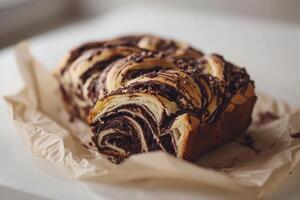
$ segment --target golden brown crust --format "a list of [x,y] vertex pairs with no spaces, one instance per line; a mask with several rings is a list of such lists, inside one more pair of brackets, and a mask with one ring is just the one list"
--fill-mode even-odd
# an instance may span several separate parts
[[224,112],[218,122],[211,124],[199,124],[196,118],[192,117],[192,127],[190,132],[188,132],[186,138],[182,147],[182,154],[177,156],[190,161],[194,161],[200,157],[204,153],[211,149],[227,142],[231,139],[245,131],[251,123],[252,119],[251,114],[257,98],[256,96],[252,96],[246,103],[242,104],[236,106],[233,111],[229,112]]

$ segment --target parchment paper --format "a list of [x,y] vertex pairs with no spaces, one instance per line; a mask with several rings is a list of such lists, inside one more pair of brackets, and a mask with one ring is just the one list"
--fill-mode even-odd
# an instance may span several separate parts
[[162,152],[153,152],[144,154],[134,155],[122,164],[117,166],[104,159],[100,154],[86,149],[83,145],[91,134],[87,126],[79,121],[71,123],[67,114],[62,105],[57,83],[52,74],[44,69],[37,60],[32,57],[25,42],[16,46],[16,59],[24,81],[24,87],[17,95],[5,97],[11,109],[12,118],[18,131],[23,137],[34,156],[49,161],[68,172],[73,178],[97,183],[104,183],[113,184],[136,181],[142,182],[149,180],[157,182],[169,180],[180,182],[184,182],[185,187],[203,187],[212,189],[216,191],[225,191],[235,193],[243,193],[257,197],[263,196],[277,185],[285,177],[291,172],[300,159],[300,109],[292,107],[282,102],[277,101],[259,93],[253,116],[253,122],[248,131],[231,142],[215,149],[204,156],[195,164],[181,160]]

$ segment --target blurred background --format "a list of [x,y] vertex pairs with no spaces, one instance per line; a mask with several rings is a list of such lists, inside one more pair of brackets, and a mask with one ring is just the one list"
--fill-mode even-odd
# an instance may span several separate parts
[[[53,69],[64,54],[71,48],[89,40],[99,40],[126,34],[150,33],[185,41],[207,53],[215,52],[224,55],[226,59],[246,68],[255,81],[257,88],[275,97],[298,105],[300,101],[299,85],[298,80],[300,57],[300,1],[295,0],[167,0],[0,0],[0,65],[7,78],[12,73],[18,73],[13,56],[13,48],[16,43],[26,39],[30,44],[30,49],[34,54],[49,70]],[[19,84],[16,82],[9,87],[2,87],[4,91],[11,90],[11,86]]]
[[46,32],[50,30],[59,28],[72,23],[78,23],[85,20],[98,17],[128,4],[145,3],[158,4],[164,6],[169,6],[175,9],[182,9],[182,8],[194,10],[201,12],[219,13],[231,15],[238,17],[246,17],[259,18],[265,20],[278,20],[287,23],[300,23],[300,1],[294,0],[206,0],[154,0],[150,1],[144,0],[60,0],[0,0],[0,48],[13,44],[17,41],[39,34]]

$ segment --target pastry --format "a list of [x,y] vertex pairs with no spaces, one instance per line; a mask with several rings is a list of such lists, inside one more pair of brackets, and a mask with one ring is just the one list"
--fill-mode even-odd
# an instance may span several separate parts
[[181,42],[176,42],[172,40],[166,40],[150,35],[136,35],[117,38],[105,41],[98,41],[86,43],[71,50],[62,60],[54,73],[60,83],[61,91],[65,104],[66,108],[73,118],[79,118],[83,120],[86,120],[90,110],[97,100],[106,93],[99,93],[99,87],[102,87],[99,81],[99,77],[103,70],[118,59],[125,57],[133,53],[144,51],[160,51],[160,54],[165,57],[188,58],[196,58],[203,55],[201,52],[196,50]]
[[134,154],[152,151],[161,150],[186,160],[195,160],[205,152],[228,141],[248,128],[251,122],[251,115],[256,99],[253,82],[244,68],[238,67],[227,61],[221,56],[216,54],[206,55],[183,43],[147,35],[122,37],[102,42],[88,43],[70,52],[61,64],[56,73],[61,85],[61,89],[66,107],[71,116],[82,119],[90,125],[93,133],[92,141],[96,149],[101,153],[109,157],[113,162],[118,163]]

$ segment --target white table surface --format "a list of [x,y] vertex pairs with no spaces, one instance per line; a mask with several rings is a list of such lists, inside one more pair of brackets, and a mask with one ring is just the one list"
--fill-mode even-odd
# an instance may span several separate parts
[[[296,105],[300,105],[299,79],[300,73],[300,26],[295,24],[286,24],[273,21],[265,21],[252,18],[247,18],[225,15],[219,15],[165,5],[137,4],[124,6],[99,17],[75,24],[29,39],[30,45],[33,53],[50,71],[66,51],[70,48],[88,40],[101,39],[126,33],[148,32],[181,39],[191,43],[195,46],[209,52],[217,52],[224,55],[228,59],[240,65],[245,66],[255,81],[257,88],[277,98],[285,100]],[[5,186],[0,188],[0,197],[9,197],[9,199],[31,198],[25,195],[33,194],[32,199],[46,198],[53,199],[96,199],[95,195],[90,192],[82,183],[63,176],[58,176],[40,169],[38,162],[32,156],[15,130],[8,114],[8,110],[2,98],[0,104],[0,185]],[[223,199],[212,192],[205,192],[200,189],[197,193],[189,192],[176,188],[172,190],[144,188],[136,188],[121,186],[100,185],[102,199],[122,199],[122,193],[127,193],[127,197],[144,198],[164,198],[195,199],[201,197],[205,199]],[[14,60],[12,47],[0,51],[0,89],[1,95],[14,93],[22,87],[22,82]],[[300,199],[298,188],[300,181],[300,167],[280,186],[276,192],[269,196],[273,199]],[[22,191],[21,193],[14,193],[13,190]]]

